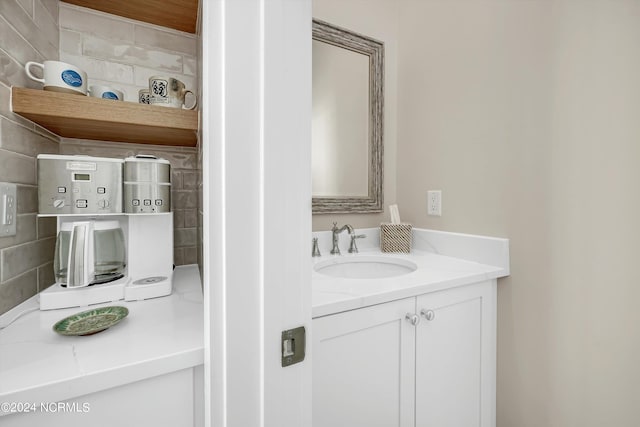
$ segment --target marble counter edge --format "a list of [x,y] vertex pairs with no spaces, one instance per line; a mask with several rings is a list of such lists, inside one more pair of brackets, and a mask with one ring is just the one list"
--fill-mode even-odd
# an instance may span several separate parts
[[498,279],[507,276],[504,269],[497,269],[491,272],[474,274],[467,276],[414,285],[399,289],[393,289],[386,292],[383,292],[361,296],[356,296],[326,303],[314,304],[312,308],[312,318],[317,318],[389,302],[414,297],[425,294],[474,284]]
[[[111,369],[70,378],[65,380],[44,384],[0,394],[0,402],[56,402],[70,400],[93,393],[178,371],[195,367],[204,364],[204,353],[203,348],[195,348],[190,350],[125,366],[119,366]],[[0,412],[0,417],[4,415],[11,415]]]

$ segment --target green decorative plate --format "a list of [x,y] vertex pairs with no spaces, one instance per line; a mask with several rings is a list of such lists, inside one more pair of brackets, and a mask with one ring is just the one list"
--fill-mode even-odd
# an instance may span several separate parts
[[59,321],[53,326],[54,331],[62,335],[75,336],[80,336],[91,335],[102,331],[116,324],[126,317],[129,311],[126,307],[118,306],[107,306],[86,311],[74,314]]

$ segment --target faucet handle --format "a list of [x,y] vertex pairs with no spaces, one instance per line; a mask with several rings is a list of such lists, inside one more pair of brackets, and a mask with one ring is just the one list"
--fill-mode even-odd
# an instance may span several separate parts
[[321,255],[318,245],[318,238],[316,237],[312,239],[312,257],[320,257]]
[[348,252],[351,253],[358,253],[358,249],[356,243],[356,239],[366,238],[365,237],[367,236],[363,234],[358,235],[352,234],[351,237],[351,241],[350,246]]

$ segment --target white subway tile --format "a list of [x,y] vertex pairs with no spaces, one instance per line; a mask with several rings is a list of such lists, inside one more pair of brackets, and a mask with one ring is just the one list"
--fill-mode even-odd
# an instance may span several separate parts
[[17,214],[32,213],[38,213],[38,191],[37,186],[33,185],[17,185]]
[[43,35],[48,41],[51,44],[57,48],[59,47],[59,30],[57,22],[50,13],[39,0],[36,0],[34,4],[34,21],[39,30],[39,34]]
[[61,28],[76,30],[85,34],[93,35],[110,39],[134,42],[134,24],[106,16],[106,14],[100,14],[92,12],[88,9],[64,4],[60,2],[59,11],[59,22]]
[[58,152],[59,148],[57,143],[37,133],[31,128],[27,128],[3,118],[0,118],[0,148],[9,151],[35,157],[39,154],[44,153],[54,154]]
[[8,86],[17,86],[35,88],[41,88],[41,84],[30,80],[26,75],[23,65],[17,62],[3,51],[0,49],[0,82]]
[[142,47],[123,42],[104,39],[91,36],[85,36],[83,40],[83,55],[118,62],[175,72],[182,72],[182,56],[180,55]]
[[198,253],[196,245],[191,247],[186,247],[182,248],[184,253],[184,260],[183,258],[184,265],[188,265],[197,263],[197,261]]
[[191,55],[196,55],[197,41],[196,36],[190,35],[186,33],[177,33],[160,30],[146,26],[140,25],[136,25],[134,31],[135,38],[134,40],[136,45],[143,45]]
[[87,73],[89,81],[89,85],[93,84],[93,80],[105,80],[125,84],[129,84],[133,83],[133,68],[129,65],[121,64],[82,56],[69,54],[65,52],[61,52],[61,60],[72,64],[80,68]]
[[85,155],[101,157],[123,158],[140,154],[150,154],[167,160],[170,162],[172,169],[194,169],[196,155],[194,150],[191,152],[178,150],[179,147],[161,146],[146,144],[137,144],[113,142],[106,144],[104,142],[76,139],[62,139],[60,146],[60,154],[77,155]]
[[21,35],[46,59],[52,59],[54,60],[58,58],[58,50],[47,38],[36,25],[29,14],[14,0],[0,0],[0,15],[6,18],[17,31]]
[[2,250],[2,269],[1,280],[4,282],[39,266],[50,262],[53,257],[56,239],[52,237],[46,239],[33,241],[8,248]]
[[71,155],[84,155],[101,157],[122,158],[136,155],[136,144],[120,144],[111,142],[108,144],[98,141],[93,141],[77,139],[63,139],[60,145],[60,154]]
[[42,217],[37,219],[37,238],[41,239],[49,237],[56,237],[57,226],[56,217]]
[[37,270],[34,269],[9,281],[0,284],[0,314],[4,313],[25,300],[29,298],[37,293]]
[[2,42],[0,48],[19,62],[19,63],[24,64],[28,61],[37,61],[41,62],[44,59],[40,53],[36,50],[22,37],[14,29],[5,18],[0,17],[0,39]]
[[196,57],[187,56],[183,56],[183,74],[191,76],[197,76],[198,74],[198,62]]
[[23,184],[36,184],[36,162],[35,158],[14,153],[6,150],[0,149],[0,182],[9,182]]
[[82,55],[82,34],[78,32],[69,30],[62,29],[60,32],[60,51],[76,55]]
[[37,238],[36,231],[36,225],[37,215],[35,214],[16,215],[16,235],[12,236],[0,236],[0,249],[6,248],[35,240]]
[[54,272],[53,263],[49,263],[38,267],[37,271],[38,279],[38,290],[39,292],[47,288],[55,283],[55,279]]
[[40,1],[47,10],[57,24],[58,23],[59,11],[58,7],[59,1],[60,0],[33,0],[36,1]]
[[47,129],[39,125],[34,123],[34,126],[35,132],[48,139],[56,143],[56,144],[59,143],[60,137],[56,134],[53,133]]
[[34,3],[35,0],[17,0],[20,6],[24,9],[26,13],[33,17]]
[[[196,228],[184,228],[180,229],[174,229],[174,247],[180,247],[195,246],[197,242],[197,232]],[[172,202],[173,205],[173,199]]]
[[33,122],[30,121],[12,112],[10,103],[11,93],[11,89],[3,84],[0,84],[0,115],[31,129],[34,127]]

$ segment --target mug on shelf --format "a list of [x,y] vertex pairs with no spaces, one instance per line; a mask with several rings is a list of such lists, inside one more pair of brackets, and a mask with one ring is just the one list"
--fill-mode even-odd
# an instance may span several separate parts
[[142,104],[150,104],[150,93],[149,89],[140,89],[138,92],[138,102]]
[[124,100],[123,92],[113,88],[109,86],[101,85],[92,85],[89,89],[89,95],[92,97],[122,101]]
[[[87,74],[79,68],[73,65],[58,61],[48,60],[41,63],[30,61],[25,64],[25,70],[28,77],[33,80],[42,83],[44,90],[74,94],[87,95]],[[42,70],[43,78],[36,77],[31,72],[31,67],[39,68]]]
[[[152,76],[149,80],[150,104],[154,105],[178,108],[185,108],[191,110],[195,109],[197,105],[197,97],[191,90],[187,90],[184,83],[172,77]],[[188,93],[192,95],[194,99],[193,105],[190,107],[185,107],[185,98]]]

